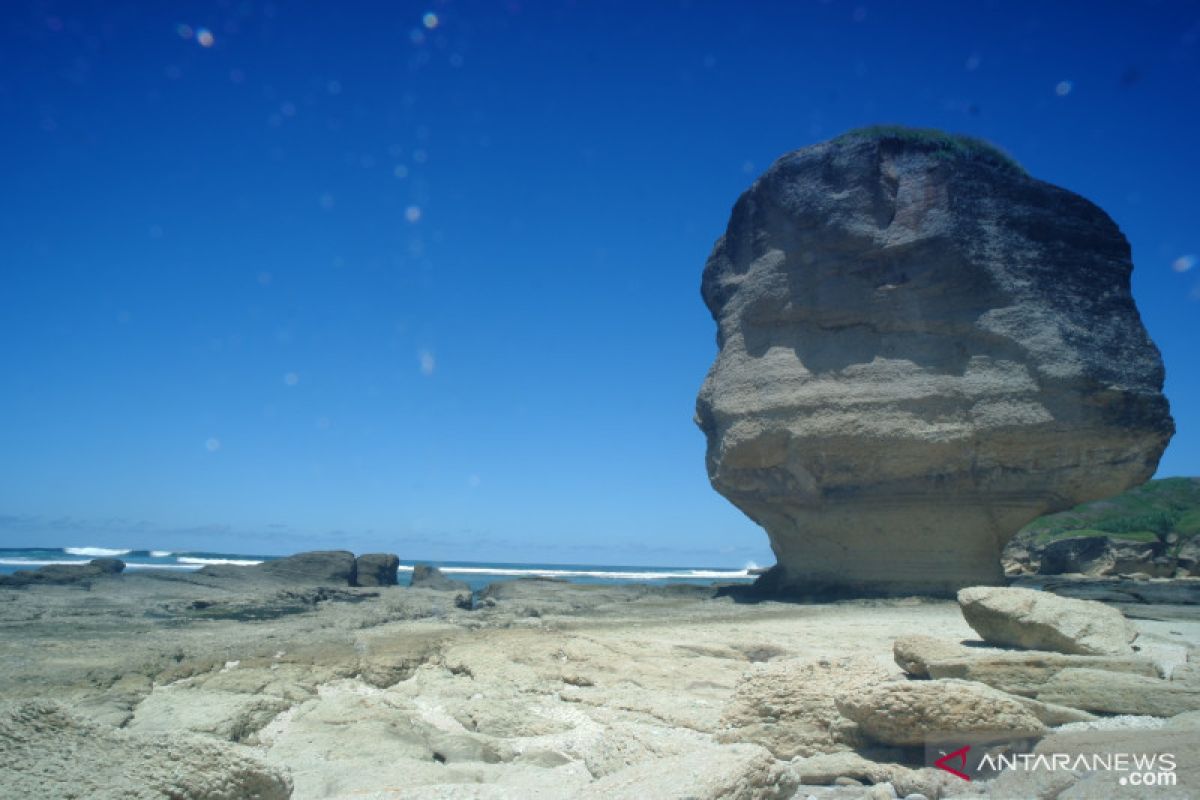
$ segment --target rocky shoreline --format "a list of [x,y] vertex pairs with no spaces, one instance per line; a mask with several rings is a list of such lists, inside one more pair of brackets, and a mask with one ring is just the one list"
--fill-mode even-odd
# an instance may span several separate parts
[[[132,574],[85,568],[0,587],[0,692],[0,783],[25,797],[320,798],[643,798],[908,798],[1042,796],[1027,774],[970,782],[926,765],[920,742],[935,732],[1017,731],[1050,747],[1077,726],[1135,725],[1125,736],[1175,736],[1179,747],[1195,742],[1200,695],[1200,611],[1184,605],[1143,606],[1143,618],[1129,619],[1111,606],[1030,590],[978,587],[955,602],[915,598],[808,603],[757,601],[719,587],[588,586],[538,578],[496,583],[477,594],[432,570],[421,570],[412,586],[361,585],[363,556],[305,553],[271,567],[215,567],[184,574]],[[1095,776],[1054,774],[1075,787],[1062,797],[1112,796]],[[1181,755],[1179,780],[1198,779]]]

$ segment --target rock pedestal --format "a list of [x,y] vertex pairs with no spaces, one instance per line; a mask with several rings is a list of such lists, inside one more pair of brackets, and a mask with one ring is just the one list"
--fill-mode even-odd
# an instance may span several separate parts
[[1102,210],[1078,195],[1035,179],[986,143],[932,132],[883,128],[857,132],[783,156],[741,196],[704,269],[702,294],[717,323],[719,352],[698,397],[696,419],[707,438],[707,468],[713,487],[766,529],[778,562],[761,585],[782,593],[867,595],[913,593],[950,595],[963,586],[1001,583],[1000,549],[1023,525],[1037,516],[1117,493],[1150,478],[1172,433],[1160,355],[1144,329],[1130,293],[1131,249],[1118,228]]

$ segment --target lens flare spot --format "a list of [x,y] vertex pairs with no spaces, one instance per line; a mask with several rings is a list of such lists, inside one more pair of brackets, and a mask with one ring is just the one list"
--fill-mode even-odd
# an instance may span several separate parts
[[284,375],[284,382],[287,387],[295,387],[299,382],[300,378],[297,372],[289,372]]
[[422,16],[422,23],[426,29],[432,30],[438,27],[440,23],[440,21],[436,13],[428,12]]
[[1197,264],[1197,256],[1193,254],[1185,254],[1175,259],[1172,263],[1172,269],[1177,272],[1182,273],[1189,271]]
[[411,223],[416,223],[422,218],[422,209],[416,205],[410,205],[405,210],[405,219]]
[[191,39],[194,34],[193,28],[189,25],[181,23],[176,26],[176,31],[180,38],[187,40]]
[[1069,95],[1073,89],[1073,82],[1066,80],[1058,82],[1055,88],[1055,92],[1058,96],[1063,97]]
[[427,350],[421,350],[418,354],[419,368],[422,375],[428,376],[432,376],[436,368],[436,360],[433,354]]
[[210,437],[204,442],[205,449],[209,452],[214,452],[219,451],[222,445],[220,440],[215,437]]

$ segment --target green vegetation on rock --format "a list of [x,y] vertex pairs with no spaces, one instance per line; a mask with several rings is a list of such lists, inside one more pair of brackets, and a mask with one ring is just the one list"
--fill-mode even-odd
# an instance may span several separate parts
[[916,146],[939,157],[985,162],[1023,175],[1027,174],[1023,167],[1000,148],[982,139],[958,134],[952,134],[930,128],[913,128],[896,125],[875,125],[852,130],[835,138],[833,142],[867,139],[899,142]]
[[1069,537],[1102,535],[1113,539],[1150,542],[1157,540],[1167,541],[1173,534],[1180,543],[1200,534],[1200,478],[1166,478],[1149,482],[1115,497],[1083,504],[1067,511],[1039,518],[1024,528],[1018,535],[1018,540],[1041,544]]

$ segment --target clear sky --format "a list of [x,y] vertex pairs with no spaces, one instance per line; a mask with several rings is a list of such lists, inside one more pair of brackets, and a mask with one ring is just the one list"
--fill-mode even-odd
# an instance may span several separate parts
[[865,124],[898,123],[968,133],[996,142],[1036,176],[1083,194],[1110,212],[1134,246],[1134,296],[1167,364],[1167,391],[1179,429],[1158,475],[1200,475],[1200,383],[1196,375],[1200,297],[1200,4],[1193,2],[453,2],[12,2],[0,9],[0,244],[0,546],[112,546],[276,553],[323,547],[391,550],[406,558],[722,566],[772,562],[765,535],[708,487],[702,435],[691,423],[695,394],[715,353],[714,326],[699,297],[700,269],[738,194],[778,155]]

